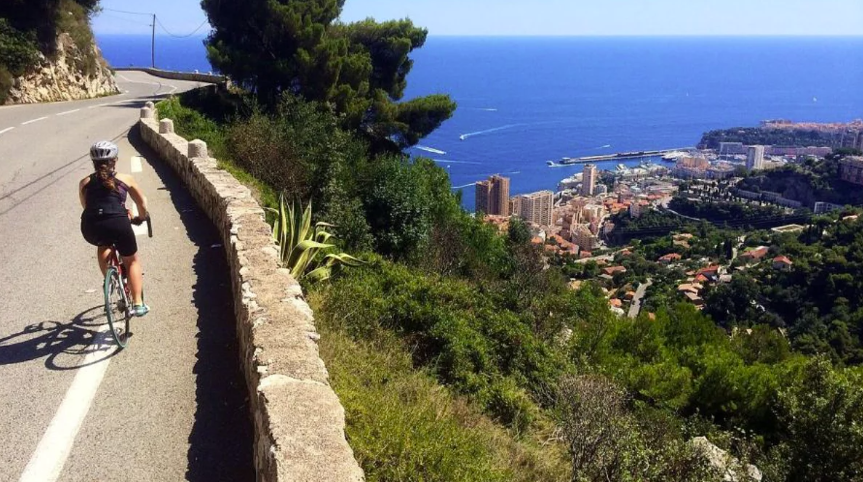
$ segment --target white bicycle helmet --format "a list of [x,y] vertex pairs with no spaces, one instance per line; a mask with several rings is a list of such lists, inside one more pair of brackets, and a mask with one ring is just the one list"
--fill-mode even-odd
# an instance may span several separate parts
[[95,162],[98,161],[104,161],[117,159],[119,150],[117,145],[109,141],[99,141],[91,146],[90,153],[91,160]]

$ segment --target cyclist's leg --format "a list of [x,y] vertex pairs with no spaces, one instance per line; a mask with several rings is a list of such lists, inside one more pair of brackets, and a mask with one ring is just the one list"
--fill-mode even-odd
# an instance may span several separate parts
[[144,316],[150,309],[143,304],[143,271],[138,250],[136,238],[128,218],[123,218],[117,221],[115,245],[124,262],[128,279],[128,285],[134,307],[134,312],[136,316]]
[[130,292],[133,300],[134,305],[139,305],[143,304],[143,272],[139,255],[136,253],[131,256],[123,256],[123,261],[126,266]]
[[104,277],[106,273],[110,255],[111,255],[111,247],[105,246],[97,246],[96,251],[98,263],[100,269],[103,277]]

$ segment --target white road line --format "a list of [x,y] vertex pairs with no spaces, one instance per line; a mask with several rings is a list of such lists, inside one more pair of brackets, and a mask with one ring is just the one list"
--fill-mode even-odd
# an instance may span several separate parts
[[[83,360],[58,410],[49,425],[18,482],[55,482],[59,477],[72,448],[75,439],[88,412],[110,362],[110,358],[106,359],[104,351],[94,349]],[[99,347],[107,338],[107,324],[101,328],[94,345]]]
[[43,117],[42,117],[35,119],[30,120],[22,123],[21,125],[26,125],[41,121],[42,120],[44,120],[48,118],[47,116]]
[[0,130],[0,134],[3,134],[10,131],[14,129],[16,127],[10,127],[2,130]]
[[[146,225],[142,224],[138,226],[133,224],[132,227],[134,232],[136,236],[144,236],[148,234],[148,230]],[[132,207],[131,212],[132,210],[133,217],[137,217],[139,213],[136,204],[132,202]]]
[[143,168],[142,163],[143,158],[139,156],[133,156],[131,159],[131,172],[134,173],[138,173],[142,172]]
[[80,109],[74,109],[72,110],[71,110],[63,112],[56,114],[56,116],[62,116],[66,115],[80,111]]

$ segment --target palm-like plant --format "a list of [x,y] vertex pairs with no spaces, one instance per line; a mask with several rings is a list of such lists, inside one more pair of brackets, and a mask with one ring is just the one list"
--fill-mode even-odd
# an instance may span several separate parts
[[289,269],[296,279],[307,278],[314,281],[322,281],[330,278],[334,267],[342,264],[352,266],[360,265],[362,261],[345,253],[337,253],[329,252],[336,246],[330,242],[334,236],[325,230],[335,226],[327,223],[320,222],[311,227],[312,207],[311,203],[303,210],[301,205],[287,204],[281,195],[278,210],[270,209],[276,216],[273,227],[273,236],[280,249],[280,256],[283,266]]

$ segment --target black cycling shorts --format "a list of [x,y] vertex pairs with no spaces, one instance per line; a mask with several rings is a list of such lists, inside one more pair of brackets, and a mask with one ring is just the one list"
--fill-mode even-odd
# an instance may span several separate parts
[[137,240],[130,221],[128,217],[124,215],[102,216],[85,214],[81,220],[81,231],[85,240],[95,246],[115,246],[121,256],[131,256],[137,253]]

